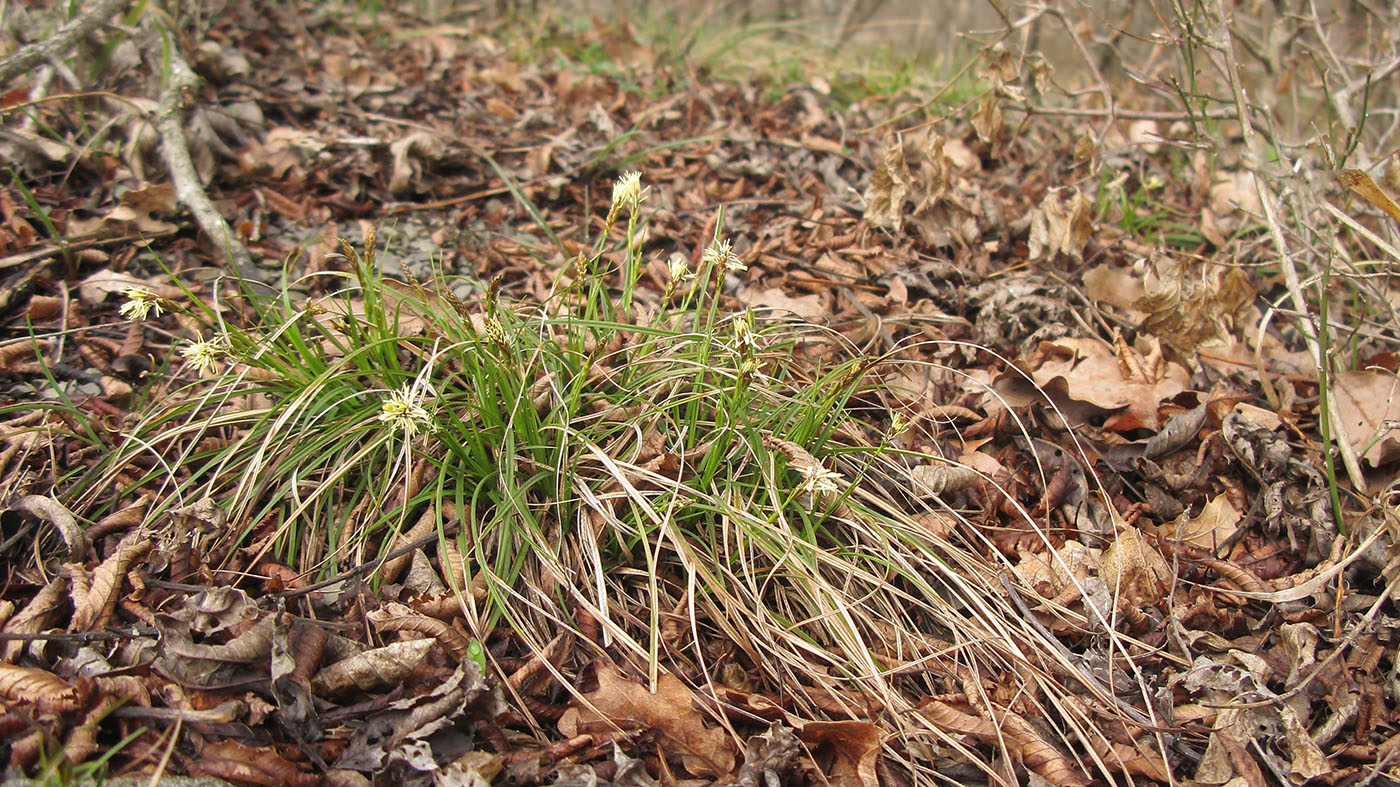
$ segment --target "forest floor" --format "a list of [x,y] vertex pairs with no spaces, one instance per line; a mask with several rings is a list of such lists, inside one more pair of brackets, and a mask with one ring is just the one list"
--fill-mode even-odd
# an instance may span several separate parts
[[[972,41],[971,60],[932,68],[790,48],[755,25],[730,36],[617,21],[512,23],[306,3],[233,4],[203,16],[108,1],[104,12],[131,14],[0,78],[0,145],[10,176],[0,188],[0,562],[0,731],[10,775],[57,783],[97,776],[205,775],[243,784],[1238,784],[1392,784],[1400,773],[1395,466],[1400,457],[1395,166],[1364,171],[1394,143],[1395,19],[1215,16],[1212,2],[1137,34],[1048,5]],[[1086,63],[1057,77],[1027,41],[1077,34]],[[0,30],[56,30],[46,3],[17,3]],[[1278,43],[1283,30],[1327,56],[1305,63]]]

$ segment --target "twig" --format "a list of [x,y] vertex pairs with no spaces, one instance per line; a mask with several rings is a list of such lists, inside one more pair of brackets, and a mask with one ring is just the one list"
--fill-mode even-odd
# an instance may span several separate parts
[[0,62],[0,84],[6,84],[17,75],[29,73],[37,66],[65,52],[78,40],[85,36],[110,16],[125,6],[129,0],[102,0],[97,5],[69,21],[58,32],[46,39],[32,44]]
[[1166,122],[1185,121],[1193,118],[1234,119],[1239,111],[1232,107],[1220,107],[1197,112],[1173,111],[1146,111],[1121,109],[1115,106],[1112,110],[1101,108],[1026,106],[1023,110],[1029,115],[1061,116],[1102,118],[1114,118],[1128,120],[1148,120]]
[[249,253],[214,206],[201,185],[188,150],[183,123],[183,95],[186,90],[193,90],[198,84],[196,76],[178,51],[175,43],[167,39],[164,51],[167,61],[155,124],[162,140],[162,150],[179,202],[190,210],[203,232],[226,251],[238,276],[246,281],[263,281],[265,275],[257,269]]

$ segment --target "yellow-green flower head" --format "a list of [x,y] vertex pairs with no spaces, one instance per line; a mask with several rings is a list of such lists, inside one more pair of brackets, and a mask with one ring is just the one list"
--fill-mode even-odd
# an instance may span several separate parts
[[400,430],[412,437],[420,428],[432,431],[435,427],[430,415],[423,403],[424,397],[422,391],[416,391],[412,385],[407,385],[402,388],[391,392],[384,399],[378,419],[394,429]]
[[705,265],[722,267],[726,272],[740,272],[748,269],[732,250],[728,240],[720,240],[705,250],[702,256],[702,261]]
[[171,305],[168,300],[147,289],[135,287],[127,287],[122,290],[122,294],[129,300],[119,308],[119,313],[124,317],[131,320],[142,321],[152,314],[158,318],[163,309],[168,309]]
[[231,349],[226,340],[220,338],[211,340],[198,340],[185,347],[181,348],[180,353],[195,369],[201,376],[207,374],[218,363],[229,357]]

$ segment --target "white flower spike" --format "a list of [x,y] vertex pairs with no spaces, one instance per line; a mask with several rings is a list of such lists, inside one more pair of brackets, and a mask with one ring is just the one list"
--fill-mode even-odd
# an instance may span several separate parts
[[415,390],[415,386],[409,385],[389,393],[384,400],[378,417],[381,422],[389,424],[391,428],[401,430],[410,437],[421,428],[432,432],[434,425],[430,415],[424,406],[422,393]]
[[152,314],[158,318],[163,309],[168,307],[168,301],[150,290],[136,287],[127,287],[122,290],[122,294],[129,300],[119,308],[119,313],[125,318],[136,321],[143,321]]
[[727,272],[739,272],[747,270],[747,266],[743,264],[739,257],[732,250],[728,240],[720,240],[708,248],[702,255],[702,262],[707,265],[722,267]]
[[185,347],[181,348],[180,353],[195,369],[202,376],[208,373],[215,365],[229,356],[231,351],[227,342],[222,339],[196,341]]

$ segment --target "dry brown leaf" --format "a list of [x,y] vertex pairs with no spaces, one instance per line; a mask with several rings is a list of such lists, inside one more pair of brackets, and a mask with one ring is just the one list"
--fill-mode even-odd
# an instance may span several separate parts
[[1400,420],[1400,378],[1388,371],[1367,369],[1345,372],[1334,377],[1333,398],[1345,433],[1344,438],[1359,450],[1365,449],[1364,458],[1373,468],[1400,459],[1400,432],[1394,427]]
[[13,708],[29,706],[45,713],[70,711],[76,709],[81,702],[77,689],[47,670],[4,664],[0,664],[0,697],[4,698],[6,706]]
[[[1186,390],[1189,374],[1186,369],[1175,363],[1166,364],[1163,376],[1156,380],[1125,379],[1121,365],[1112,347],[1096,339],[1067,337],[1050,342],[1042,342],[1037,350],[1024,364],[1031,369],[1032,379],[1060,405],[1063,398],[1089,404],[1099,409],[1120,411],[1104,422],[1104,429],[1123,431],[1144,428],[1158,430],[1162,421],[1157,408],[1161,402]],[[1020,376],[1008,372],[997,379],[998,390],[1003,390],[1003,383],[1017,384]],[[1008,388],[1002,392],[1015,397],[1017,392]],[[1018,395],[1013,405],[1022,399]]]
[[1365,172],[1355,169],[1343,169],[1337,176],[1339,181],[1351,191],[1385,212],[1400,223],[1400,206],[1375,183]]
[[1205,504],[1198,515],[1191,517],[1184,514],[1175,521],[1158,526],[1153,532],[1160,536],[1212,551],[1232,537],[1242,516],[1223,492]]
[[1128,526],[1120,528],[1114,541],[1102,554],[1099,574],[1101,579],[1122,603],[1126,601],[1143,602],[1153,604],[1165,598],[1176,576],[1171,567],[1158,551],[1144,539],[1137,528]]
[[178,206],[173,185],[169,183],[153,183],[124,192],[118,200],[118,205],[104,216],[89,220],[71,220],[67,229],[70,238],[98,235],[112,237],[133,233],[149,238],[173,233],[179,229],[178,225],[155,218],[153,214],[174,212]]
[[834,787],[879,787],[877,764],[881,750],[882,732],[876,724],[859,721],[808,721],[798,726],[798,735],[807,746],[814,750],[822,746],[829,746],[834,759],[823,773],[828,783]]
[[794,297],[789,295],[780,288],[770,287],[761,290],[754,288],[746,289],[738,298],[746,306],[784,319],[790,313],[807,322],[820,322],[829,315],[830,311],[824,299],[819,294],[811,294]]
[[1082,279],[1085,293],[1092,301],[1109,304],[1121,310],[1126,318],[1136,321],[1145,316],[1137,307],[1138,301],[1147,295],[1145,286],[1141,277],[1122,267],[1105,265],[1097,265],[1084,272]]
[[446,623],[422,614],[399,602],[387,602],[379,609],[372,611],[365,616],[379,633],[407,631],[435,638],[452,659],[460,665],[467,657],[469,643],[466,638]]
[[243,784],[297,787],[312,787],[320,783],[320,777],[303,771],[270,747],[255,748],[232,740],[225,740],[207,744],[201,749],[198,757],[192,760],[189,767],[191,776],[210,776]]
[[584,695],[587,704],[580,703],[568,709],[558,722],[559,731],[570,737],[583,733],[607,731],[615,725],[625,730],[653,730],[667,741],[665,748],[668,753],[678,753],[685,768],[691,775],[715,777],[729,774],[735,766],[735,744],[724,730],[705,726],[702,715],[694,709],[691,691],[675,676],[665,673],[659,676],[655,693],[638,683],[627,680],[613,663],[599,662],[596,668],[598,688]]
[[[55,578],[47,584],[16,614],[5,623],[3,633],[15,635],[36,634],[53,625],[53,621],[65,608],[67,581],[62,578]],[[20,639],[3,642],[3,648],[0,652],[0,660],[11,663],[17,660],[23,651],[26,643]]]

